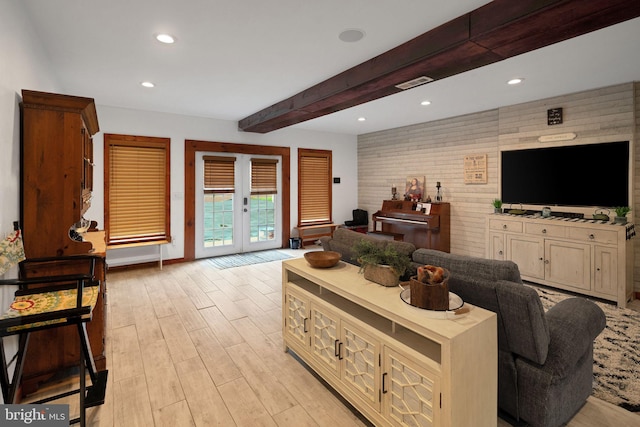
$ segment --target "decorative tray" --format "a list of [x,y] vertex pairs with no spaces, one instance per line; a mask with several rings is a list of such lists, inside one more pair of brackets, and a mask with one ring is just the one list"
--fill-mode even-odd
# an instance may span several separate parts
[[399,297],[406,303],[416,308],[424,311],[427,315],[429,317],[437,319],[448,319],[460,316],[469,312],[470,311],[468,306],[464,306],[464,300],[456,294],[452,292],[449,292],[449,310],[430,310],[415,306],[411,304],[410,293],[411,289],[400,286],[402,290]]

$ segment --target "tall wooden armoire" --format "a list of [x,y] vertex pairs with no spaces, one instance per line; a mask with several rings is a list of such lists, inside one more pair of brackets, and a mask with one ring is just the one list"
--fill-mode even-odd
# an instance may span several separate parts
[[[99,129],[94,100],[89,98],[23,90],[21,108],[21,222],[26,258],[84,254],[90,253],[103,256],[96,267],[96,273],[101,282],[101,292],[91,320],[87,326],[90,344],[98,370],[103,370],[106,364],[104,343],[105,327],[106,279],[106,248],[104,232],[95,230],[77,234],[75,225],[80,222],[90,205],[93,182],[93,148],[92,137]],[[38,383],[68,367],[77,366],[79,359],[79,342],[77,332],[72,325],[33,333],[30,339],[23,375],[23,393],[27,394],[37,389]],[[47,275],[41,270],[37,275]]]

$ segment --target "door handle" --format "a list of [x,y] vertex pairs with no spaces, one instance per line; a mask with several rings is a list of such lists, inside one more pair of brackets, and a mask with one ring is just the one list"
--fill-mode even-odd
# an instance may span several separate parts
[[243,205],[245,205],[245,207],[248,203],[248,199],[249,198],[245,197],[243,199]]

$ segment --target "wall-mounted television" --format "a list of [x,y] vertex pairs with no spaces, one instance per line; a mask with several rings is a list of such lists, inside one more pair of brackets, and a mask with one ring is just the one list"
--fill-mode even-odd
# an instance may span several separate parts
[[628,141],[501,151],[501,198],[504,203],[530,205],[598,207],[629,206],[629,162],[630,150]]

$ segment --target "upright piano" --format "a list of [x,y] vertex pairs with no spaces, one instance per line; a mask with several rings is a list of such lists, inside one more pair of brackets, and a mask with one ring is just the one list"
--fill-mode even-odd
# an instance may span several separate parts
[[422,204],[429,212],[415,209],[420,206],[416,202],[397,200],[384,200],[382,209],[374,213],[372,217],[373,223],[373,229],[372,233],[390,236],[400,240],[412,243],[418,248],[434,249],[450,253],[450,203],[440,203]]

